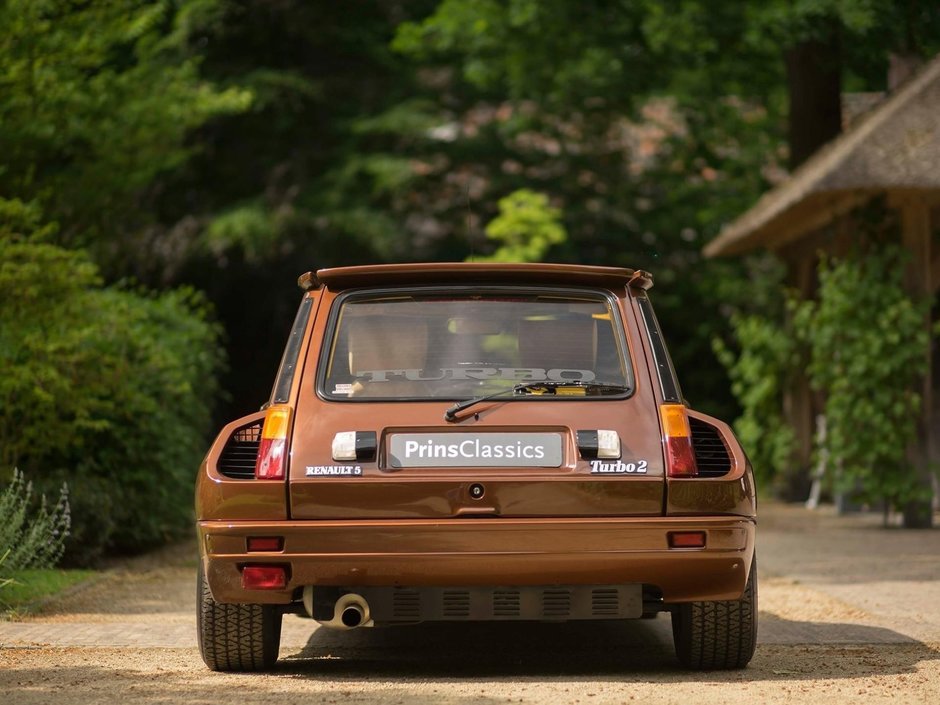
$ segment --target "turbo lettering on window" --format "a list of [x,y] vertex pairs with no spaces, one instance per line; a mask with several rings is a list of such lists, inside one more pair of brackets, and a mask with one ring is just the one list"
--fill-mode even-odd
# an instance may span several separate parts
[[396,379],[412,381],[471,380],[479,381],[500,379],[517,382],[534,381],[554,381],[558,382],[573,381],[590,382],[596,380],[596,375],[593,371],[584,369],[545,368],[473,367],[464,368],[444,368],[436,370],[414,369],[359,370],[354,374],[358,379],[374,383],[388,382]]

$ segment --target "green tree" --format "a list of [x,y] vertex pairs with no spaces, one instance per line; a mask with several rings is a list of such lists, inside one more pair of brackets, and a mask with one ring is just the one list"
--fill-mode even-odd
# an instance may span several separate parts
[[243,111],[250,105],[251,93],[242,88],[219,89],[200,77],[198,47],[189,45],[188,26],[213,12],[213,0],[98,0],[78,3],[71,0],[4,0],[0,10],[0,194],[40,203],[49,219],[60,223],[57,239],[64,242],[90,245],[107,264],[125,259],[137,233],[152,222],[149,191],[158,178],[179,167],[195,150],[187,140],[192,131],[218,116]]

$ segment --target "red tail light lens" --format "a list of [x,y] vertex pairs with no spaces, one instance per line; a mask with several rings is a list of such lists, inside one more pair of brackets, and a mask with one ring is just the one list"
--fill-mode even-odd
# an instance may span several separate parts
[[286,568],[282,566],[245,566],[242,571],[242,588],[250,590],[281,589],[287,588],[287,575]]
[[290,423],[291,407],[284,405],[273,405],[267,409],[263,427],[255,471],[255,479],[284,480],[287,465],[286,452],[287,440]]
[[698,474],[692,443],[691,432],[685,407],[678,404],[665,404],[660,407],[666,461],[667,475],[671,477],[694,477]]

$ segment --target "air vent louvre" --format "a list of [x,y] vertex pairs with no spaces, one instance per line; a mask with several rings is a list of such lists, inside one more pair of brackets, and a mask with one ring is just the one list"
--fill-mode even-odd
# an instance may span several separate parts
[[260,442],[263,421],[259,420],[236,429],[229,438],[221,453],[218,463],[218,470],[222,475],[234,479],[253,479]]
[[692,434],[692,440],[699,477],[720,477],[731,471],[732,464],[730,455],[723,439],[717,428],[701,420],[689,417],[689,421]]
[[515,590],[495,590],[493,593],[493,614],[497,617],[510,617],[519,616],[521,607],[520,598],[520,593]]
[[601,588],[592,590],[592,614],[596,616],[617,616],[620,612],[620,600],[619,591],[615,588]]
[[542,609],[544,617],[568,617],[571,613],[571,594],[569,590],[563,589],[545,589],[542,595]]
[[415,590],[401,589],[396,589],[393,594],[392,601],[392,609],[394,618],[399,619],[420,619],[421,613],[421,598],[419,593]]
[[442,613],[444,617],[449,617],[453,618],[460,617],[468,617],[470,613],[470,595],[468,591],[464,591],[444,590],[442,597]]

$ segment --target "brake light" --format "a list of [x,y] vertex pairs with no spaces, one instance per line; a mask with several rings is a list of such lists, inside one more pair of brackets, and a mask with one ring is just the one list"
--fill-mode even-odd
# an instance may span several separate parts
[[667,475],[671,477],[693,477],[697,475],[697,468],[692,443],[691,432],[685,407],[678,404],[665,404],[660,407],[666,461]]
[[260,445],[256,463],[255,474],[255,479],[271,479],[275,480],[284,479],[286,467],[286,451],[287,439],[290,422],[291,407],[284,405],[273,405],[267,409],[262,431]]

